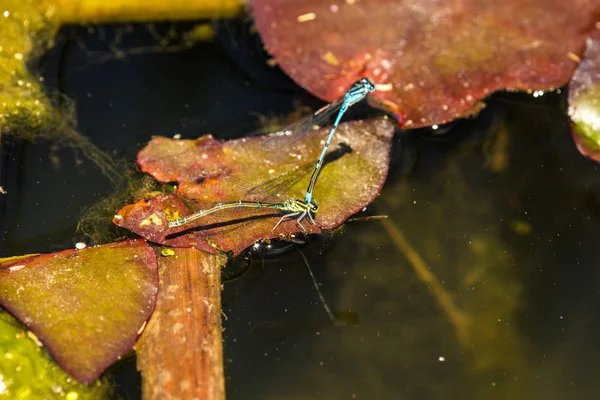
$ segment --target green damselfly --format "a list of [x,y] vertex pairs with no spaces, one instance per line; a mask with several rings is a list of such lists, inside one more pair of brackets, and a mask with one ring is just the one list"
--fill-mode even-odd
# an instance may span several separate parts
[[298,226],[304,231],[306,231],[301,222],[305,218],[315,225],[314,216],[318,209],[316,202],[307,203],[301,200],[291,198],[281,203],[258,202],[238,201],[230,202],[218,204],[214,206],[197,212],[185,217],[169,222],[169,228],[178,227],[212,213],[231,208],[249,207],[250,208],[262,208],[273,209],[283,211],[288,213],[282,216],[272,230],[274,230],[286,219],[298,217],[296,221]]

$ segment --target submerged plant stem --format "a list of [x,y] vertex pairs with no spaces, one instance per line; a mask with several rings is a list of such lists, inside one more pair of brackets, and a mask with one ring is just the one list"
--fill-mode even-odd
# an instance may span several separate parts
[[382,219],[381,224],[389,235],[392,240],[410,263],[420,280],[427,285],[431,293],[445,313],[455,329],[458,340],[461,345],[466,345],[468,340],[468,321],[464,314],[456,307],[451,297],[428,267],[425,262],[416,250],[407,239],[402,231],[397,227],[388,219]]

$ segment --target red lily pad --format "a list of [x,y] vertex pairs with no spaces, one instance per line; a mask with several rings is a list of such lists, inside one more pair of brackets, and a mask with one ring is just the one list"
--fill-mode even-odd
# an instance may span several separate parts
[[588,39],[584,58],[578,67],[569,85],[569,114],[573,122],[572,129],[574,139],[577,146],[582,154],[597,161],[600,161],[600,35],[596,35],[594,39],[590,38]]
[[[187,225],[168,229],[169,222],[217,204],[242,200],[247,201],[280,203],[290,198],[303,199],[313,169],[329,130],[321,129],[309,133],[305,139],[288,150],[286,137],[256,137],[220,142],[208,136],[195,140],[176,140],[156,137],[138,155],[138,164],[141,170],[149,173],[160,181],[178,180],[177,195],[163,195],[148,201],[144,200],[121,209],[112,222],[126,228],[151,241],[175,247],[193,247],[207,252],[230,251],[236,254],[258,240],[290,236],[302,230],[293,218],[285,220],[274,229],[285,212],[270,209],[248,208],[234,208],[209,214]],[[307,233],[315,233],[338,226],[350,216],[365,207],[379,194],[387,175],[390,146],[394,131],[394,125],[386,118],[367,121],[359,121],[339,125],[314,191],[314,197],[319,205],[315,226],[305,219],[302,224]],[[265,149],[264,140],[269,140],[269,148],[281,147],[283,155]]]
[[280,0],[253,0],[253,12],[256,26],[269,52],[284,71],[301,86],[328,102],[339,98],[359,76],[367,76],[379,86],[370,98],[376,98],[408,128],[441,124],[476,112],[482,105],[480,101],[493,91],[506,89],[547,90],[566,84],[574,70],[578,56],[582,53],[586,37],[593,31],[600,11],[600,2],[593,0],[510,0],[506,1],[462,0],[445,2],[436,0],[412,1],[404,0],[342,1],[337,2]]
[[77,250],[68,250],[57,253],[0,260],[0,304],[26,325],[38,337],[62,368],[78,381],[87,384],[97,379],[103,371],[123,354],[131,349],[138,335],[138,331],[154,310],[158,287],[157,265],[154,252],[143,239]]

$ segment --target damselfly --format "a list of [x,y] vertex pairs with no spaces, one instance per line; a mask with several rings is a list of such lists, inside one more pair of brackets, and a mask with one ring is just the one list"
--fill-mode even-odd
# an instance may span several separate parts
[[342,117],[348,108],[365,98],[367,94],[375,90],[375,86],[367,77],[355,82],[342,98],[328,106],[329,107],[337,108],[336,103],[340,103],[339,110],[327,139],[320,156],[316,164],[307,189],[304,201],[305,203],[309,204],[314,200],[312,199],[313,191],[327,151],[335,132]]
[[296,222],[299,227],[304,231],[306,231],[301,222],[305,217],[313,224],[315,224],[314,215],[318,210],[318,205],[314,201],[307,203],[301,200],[291,198],[281,203],[237,201],[218,204],[207,209],[201,210],[188,216],[169,222],[169,228],[181,226],[207,215],[218,211],[233,208],[245,207],[254,208],[262,208],[273,209],[283,211],[288,213],[282,216],[272,230],[275,230],[284,220],[297,217]]
[[297,225],[305,231],[301,223],[303,219],[308,218],[309,222],[315,225],[314,216],[318,209],[318,205],[311,195],[322,166],[329,146],[341,119],[348,108],[365,98],[367,94],[375,90],[375,85],[365,77],[353,84],[343,97],[316,112],[311,116],[304,119],[283,130],[276,133],[266,140],[264,146],[268,148],[268,143],[276,143],[281,147],[280,141],[271,139],[283,136],[292,136],[297,140],[301,133],[311,131],[324,125],[332,115],[337,114],[328,137],[311,176],[304,200],[291,198],[282,203],[252,202],[242,200],[218,204],[214,206],[197,212],[185,217],[169,222],[169,228],[179,227],[204,216],[225,209],[242,207],[275,209],[289,213],[282,216],[273,229],[274,230],[286,219],[297,217]]
[[[287,149],[293,148],[293,144],[301,138],[307,133],[322,127],[335,115],[335,119],[319,158],[314,168],[305,196],[305,202],[309,204],[312,200],[314,187],[323,164],[324,158],[336,130],[342,117],[349,108],[363,99],[370,93],[375,90],[375,86],[368,78],[362,78],[354,83],[344,96],[320,109],[313,114],[277,132],[270,135],[265,141],[262,146],[265,150],[276,152],[280,152],[282,148]],[[281,137],[289,137],[288,143],[282,143]]]

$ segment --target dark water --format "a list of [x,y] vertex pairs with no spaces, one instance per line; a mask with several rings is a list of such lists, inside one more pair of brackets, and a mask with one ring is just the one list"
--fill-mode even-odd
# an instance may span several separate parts
[[[358,220],[346,224],[341,232],[313,238],[302,248],[329,306],[347,324],[331,323],[317,295],[302,257],[296,250],[274,257],[254,257],[250,269],[240,278],[227,283],[223,293],[226,387],[229,399],[466,399],[598,398],[596,363],[600,347],[599,284],[600,179],[597,165],[579,155],[571,139],[564,110],[564,92],[534,98],[523,95],[496,94],[479,117],[438,130],[397,133],[389,178],[379,198],[361,216],[388,215],[388,220]],[[117,57],[109,52],[112,44],[123,50],[158,45],[144,27],[64,28],[57,46],[39,66],[51,93],[59,91],[76,101],[79,131],[106,152],[133,160],[135,152],[154,135],[193,137],[209,132],[221,138],[236,137],[257,128],[259,115],[282,115],[293,110],[296,103],[319,105],[276,70],[264,67],[264,60],[251,36],[230,25],[221,31],[221,42],[205,42],[180,52],[149,51]],[[62,250],[82,239],[74,230],[83,210],[111,192],[110,183],[91,162],[72,150],[53,152],[47,142],[32,144],[11,140],[3,145],[3,185],[8,191],[1,204],[1,256]],[[131,362],[111,371],[126,396],[138,397],[139,379]],[[424,282],[415,269],[415,259],[420,259],[436,283]],[[157,26],[160,35],[174,26]]]

